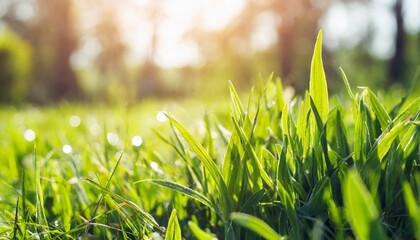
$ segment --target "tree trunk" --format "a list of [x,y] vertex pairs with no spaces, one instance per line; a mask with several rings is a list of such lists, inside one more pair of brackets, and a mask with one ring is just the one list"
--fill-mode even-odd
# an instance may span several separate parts
[[394,15],[396,22],[395,47],[395,51],[393,56],[390,60],[389,67],[390,80],[389,78],[390,83],[403,83],[403,78],[405,67],[405,33],[403,27],[404,22],[403,21],[402,4],[402,0],[396,0],[394,7]]
[[56,99],[65,99],[77,97],[80,93],[80,88],[75,74],[70,64],[70,58],[77,44],[76,34],[73,25],[73,20],[71,14],[71,1],[67,0],[60,0],[53,4],[55,9],[49,9],[54,11],[49,17],[52,22],[52,25],[54,29],[54,57],[55,61],[53,64],[53,72],[54,90],[53,97]]

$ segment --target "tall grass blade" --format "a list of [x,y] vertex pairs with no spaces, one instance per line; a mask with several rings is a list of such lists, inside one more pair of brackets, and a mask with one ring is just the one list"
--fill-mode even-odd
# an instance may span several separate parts
[[206,232],[200,228],[197,224],[189,220],[188,225],[191,231],[194,235],[194,237],[198,240],[217,240],[217,238],[211,234]]
[[403,192],[408,213],[411,219],[412,225],[416,239],[420,239],[420,208],[418,202],[419,201],[417,198],[417,203],[412,190],[408,182],[404,182],[403,185]]
[[262,220],[254,216],[243,213],[239,213],[233,212],[235,213],[231,213],[230,218],[236,223],[246,228],[251,230],[264,238],[268,240],[275,240],[284,239],[266,223]]
[[85,181],[89,184],[103,192],[103,197],[107,194],[113,198],[123,202],[130,207],[138,212],[139,214],[145,222],[158,229],[160,229],[160,226],[152,216],[136,204],[134,202],[130,201],[119,195],[113,192],[107,188],[103,186],[88,178],[82,178],[81,180]]
[[213,211],[218,214],[220,214],[217,207],[206,197],[200,193],[192,189],[175,182],[165,180],[153,179],[147,179],[145,180],[141,180],[133,183],[135,184],[140,183],[147,182],[158,185],[177,192],[181,193],[190,197],[202,203],[208,207]]
[[240,120],[244,115],[244,108],[236,91],[232,83],[232,82],[229,81],[229,85],[231,98],[232,104],[232,111],[235,118],[235,119]]
[[279,180],[277,180],[277,185],[280,198],[285,206],[287,215],[291,226],[291,230],[292,236],[295,239],[303,239],[303,234],[301,226],[299,222],[296,210],[294,205],[293,200],[292,192],[288,192]]
[[258,171],[258,172],[262,179],[268,186],[269,188],[273,189],[274,185],[271,179],[266,172],[262,166],[260,161],[257,156],[249,141],[245,135],[244,131],[240,128],[237,122],[233,119],[234,124],[235,128],[239,135],[244,145],[244,147],[250,156],[251,163],[254,169],[254,170]]
[[318,34],[313,55],[311,64],[310,83],[310,94],[314,101],[316,107],[320,115],[323,122],[326,121],[329,110],[329,104],[327,83],[322,60],[322,31],[320,30]]
[[386,239],[386,236],[382,228],[379,218],[379,214],[373,198],[363,183],[362,180],[354,168],[349,171],[343,187],[344,203],[346,208],[349,221],[356,237],[360,239]]
[[[85,235],[87,234],[92,224],[94,218],[95,218],[97,210],[98,210],[99,206],[104,198],[105,196],[104,192],[103,192],[100,197],[98,202],[95,207],[94,211],[93,211],[91,219],[89,221],[87,226],[85,230]],[[108,188],[112,178],[114,175],[119,165],[123,155],[123,153],[121,153],[114,168],[113,169],[105,185],[104,189],[106,189]],[[106,191],[110,192],[109,190]],[[99,183],[98,185],[100,186]]]
[[[40,227],[48,227],[48,223],[45,212],[44,203],[44,197],[43,193],[44,193],[41,182],[40,169],[38,165],[37,153],[36,149],[36,145],[34,145],[33,156],[33,164],[35,180],[36,194],[36,213],[37,223],[38,223]],[[44,232],[47,229],[43,229]]]
[[365,92],[366,95],[369,100],[370,104],[372,107],[372,111],[374,112],[378,119],[380,123],[382,131],[383,129],[384,131],[391,122],[391,119],[389,115],[387,113],[384,107],[379,101],[376,96],[370,89],[366,89]]
[[168,226],[167,225],[165,240],[182,240],[181,231],[175,208],[174,210],[173,208],[171,215],[169,219]]
[[201,161],[212,177],[216,184],[222,204],[221,208],[224,216],[229,216],[232,208],[232,200],[221,172],[217,167],[215,163],[211,158],[204,148],[182,125],[173,118],[171,116],[167,115],[168,118],[173,125],[180,133],[191,148]]

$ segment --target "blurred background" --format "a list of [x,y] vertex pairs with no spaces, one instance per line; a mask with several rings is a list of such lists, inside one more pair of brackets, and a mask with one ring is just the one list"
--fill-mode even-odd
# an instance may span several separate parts
[[413,78],[416,67],[420,64],[420,0],[414,0],[185,0],[0,0],[0,104],[49,104],[61,101],[112,102],[134,103],[143,99],[199,97],[203,99],[210,99],[227,93],[230,79],[238,89],[248,90],[259,78],[266,79],[272,73],[281,77],[284,85],[292,87],[298,93],[308,88],[311,57],[318,30],[323,28],[324,38],[323,59],[331,92],[344,87],[337,67],[343,67],[353,86],[362,85],[377,88],[398,86],[405,88]]

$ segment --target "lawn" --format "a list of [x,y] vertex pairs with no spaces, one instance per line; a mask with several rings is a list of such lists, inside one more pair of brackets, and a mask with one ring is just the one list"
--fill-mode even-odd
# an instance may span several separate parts
[[329,96],[322,61],[322,32],[315,45],[308,90],[303,96],[286,97],[280,80],[273,77],[256,85],[250,92],[247,99],[237,93],[233,85],[229,85],[230,95],[209,104],[190,99],[176,103],[151,101],[135,106],[95,106],[67,104],[44,108],[28,107],[20,108],[2,107],[0,111],[0,210],[0,235],[6,238],[85,239],[182,239],[278,239],[282,237],[293,239],[344,239],[349,238],[370,239],[375,238],[420,239],[420,99],[409,95],[391,99],[384,97],[367,88],[354,88],[342,69],[343,95]]

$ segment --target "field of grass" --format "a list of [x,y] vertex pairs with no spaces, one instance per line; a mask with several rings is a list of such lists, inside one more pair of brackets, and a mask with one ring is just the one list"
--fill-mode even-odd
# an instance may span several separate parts
[[62,105],[46,109],[30,108],[0,108],[0,239],[192,239],[346,239],[350,238],[369,239],[420,239],[420,98],[383,99],[368,88],[354,89],[343,74],[343,88],[347,89],[347,95],[329,97],[321,56],[322,33],[315,44],[308,93],[289,99],[285,97],[280,80],[271,78],[252,89],[247,100],[243,100],[230,84],[230,102],[222,99],[208,105],[198,102],[165,103],[147,102],[135,107],[118,107]]

